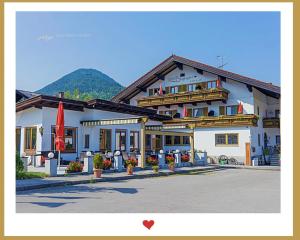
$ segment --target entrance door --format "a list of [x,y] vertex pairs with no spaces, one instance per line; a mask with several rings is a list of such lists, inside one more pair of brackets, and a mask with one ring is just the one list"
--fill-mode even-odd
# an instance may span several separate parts
[[245,145],[246,155],[245,165],[251,166],[251,158],[250,147],[250,143],[246,143]]

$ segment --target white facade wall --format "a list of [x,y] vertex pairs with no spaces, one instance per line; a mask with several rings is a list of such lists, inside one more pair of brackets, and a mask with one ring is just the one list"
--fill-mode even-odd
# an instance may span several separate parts
[[[194,139],[195,145],[194,143],[195,150],[207,151],[207,156],[218,157],[221,155],[225,155],[229,157],[235,157],[239,162],[244,162],[246,158],[246,151],[245,144],[250,142],[251,135],[249,127],[236,127],[232,128],[196,128],[194,134]],[[239,141],[238,146],[215,146],[215,134],[223,134],[225,133],[237,133],[239,136]]]
[[[241,83],[228,79],[227,78],[226,82],[222,82],[222,87],[230,91],[228,100],[226,104],[225,104],[220,101],[212,101],[211,105],[204,103],[198,103],[196,107],[191,104],[185,104],[183,105],[189,108],[204,107],[208,107],[208,111],[213,110],[215,113],[215,115],[219,115],[219,106],[232,105],[236,105],[242,102],[245,115],[246,114],[254,114],[254,98],[252,92],[249,91],[245,84]],[[206,72],[202,75],[198,73],[195,69],[184,65],[182,70],[177,68],[172,71],[166,75],[164,81],[160,80],[154,83],[148,87],[147,92],[141,92],[131,99],[130,102],[131,105],[137,105],[137,99],[148,96],[148,89],[159,88],[161,84],[163,88],[170,86],[176,86],[186,84],[190,84],[204,82],[212,80],[216,80],[219,76],[212,74]],[[178,109],[178,113],[182,114],[183,108],[176,105],[171,105],[169,109],[164,106],[159,106],[158,111],[164,111],[174,110]],[[180,77],[180,73],[185,73],[185,77]]]
[[[268,146],[272,146],[276,145],[276,135],[280,135],[280,128],[263,128],[263,119],[267,117],[275,117],[275,110],[280,108],[280,99],[277,99],[267,96],[264,94],[253,88],[254,104],[254,113],[259,116],[258,125],[257,127],[251,127],[251,145],[252,149],[251,154],[254,155],[262,155],[262,147],[264,147],[264,135],[266,132],[268,141]],[[260,145],[259,147],[258,137],[260,137]]]
[[[87,120],[121,119],[142,117],[140,116],[99,110],[91,109],[84,109],[84,111],[74,111],[65,109],[64,112],[65,127],[69,127],[76,128],[76,149],[77,149],[76,153],[62,153],[61,155],[63,160],[74,160],[79,156],[80,152],[89,150],[98,152],[100,143],[100,128],[112,129],[112,150],[115,150],[115,129],[126,129],[127,133],[126,148],[129,152],[130,146],[130,131],[140,131],[141,125],[140,123],[136,124],[111,125],[88,127],[83,127],[80,121]],[[25,127],[37,127],[37,133],[36,152],[45,151],[54,151],[51,148],[51,127],[56,125],[57,108],[53,108],[43,107],[42,109],[32,108],[22,111],[16,113],[16,127],[21,128],[21,139],[20,144],[22,153],[24,150],[24,131]],[[84,149],[84,134],[90,134],[90,149]],[[146,125],[157,125],[162,123],[151,120],[146,123]],[[39,128],[43,126],[43,135],[40,135]]]

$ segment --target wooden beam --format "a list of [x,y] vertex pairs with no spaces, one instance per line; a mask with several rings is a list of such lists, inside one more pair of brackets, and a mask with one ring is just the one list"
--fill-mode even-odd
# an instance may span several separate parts
[[143,92],[147,92],[147,88],[138,86],[137,88],[141,91]]
[[203,73],[203,70],[196,68],[195,69],[197,72],[198,73],[202,75],[203,75],[204,71]]
[[178,62],[175,63],[177,67],[178,68],[181,70],[183,70],[183,64]]
[[220,76],[218,76],[221,81],[226,82],[226,77]]
[[249,92],[252,92],[253,90],[251,85],[246,84],[247,87]]
[[155,74],[156,77],[161,80],[165,80],[165,79],[164,75],[160,74]]

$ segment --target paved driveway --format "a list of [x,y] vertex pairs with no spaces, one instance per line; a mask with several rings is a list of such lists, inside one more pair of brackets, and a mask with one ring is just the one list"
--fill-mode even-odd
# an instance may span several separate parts
[[189,212],[202,213],[269,212],[280,212],[280,171],[249,170],[243,169],[226,169],[208,173],[199,173],[184,175],[177,175],[144,179],[88,184],[51,188],[20,192],[17,195],[17,212],[82,212],[87,213],[91,212],[108,213],[114,212],[125,213],[150,212],[167,213],[191,213]]

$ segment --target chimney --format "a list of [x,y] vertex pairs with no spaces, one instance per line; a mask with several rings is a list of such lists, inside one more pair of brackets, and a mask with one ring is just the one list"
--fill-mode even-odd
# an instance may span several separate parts
[[58,95],[59,98],[64,98],[64,92],[59,92]]

